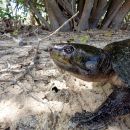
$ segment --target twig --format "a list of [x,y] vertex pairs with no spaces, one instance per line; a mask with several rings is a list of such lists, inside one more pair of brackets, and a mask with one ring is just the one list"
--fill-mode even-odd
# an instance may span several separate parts
[[11,82],[12,83],[16,81],[12,80],[0,79],[0,82]]
[[64,26],[69,22],[75,17],[78,15],[79,11],[76,13],[70,18],[66,21],[57,29],[52,33],[49,35],[41,39],[42,40],[44,40],[50,37],[55,34]]
[[40,40],[36,34],[36,36],[38,40],[37,51],[38,51],[40,44],[41,41],[51,37],[51,36],[55,34],[59,31],[61,31],[59,30],[63,27],[75,17],[78,15],[79,11],[76,13],[70,18],[66,21],[57,29],[49,35],[41,39]]
[[6,72],[13,73],[21,73],[25,70],[22,69],[21,70],[19,69],[12,70],[10,69],[2,69],[1,71],[0,69],[0,73],[8,73]]
[[23,37],[18,37],[17,39],[9,34],[4,33],[4,35],[8,37],[13,39],[14,42],[19,44],[23,39],[21,38]]

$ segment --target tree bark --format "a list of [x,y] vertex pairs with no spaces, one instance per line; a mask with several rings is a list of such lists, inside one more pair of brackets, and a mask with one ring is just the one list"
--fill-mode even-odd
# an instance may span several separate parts
[[105,17],[102,23],[103,27],[103,29],[109,28],[110,25],[113,19],[116,15],[121,7],[124,1],[125,0],[111,0],[110,4]]
[[[49,8],[48,13],[48,14],[50,21],[52,27],[53,25],[53,28],[51,29],[55,30],[56,29],[64,23],[67,19],[65,16],[64,14],[63,16],[63,13],[60,9],[58,5],[55,0],[45,0],[48,5],[48,10]],[[69,23],[65,25],[61,30],[62,31],[69,31],[70,29],[70,24]],[[52,18],[53,16],[53,20]],[[55,26],[56,24],[56,28]]]
[[71,2],[70,4],[67,0],[57,0],[58,4],[60,4],[65,11],[69,14],[70,14],[71,17],[73,15],[73,11],[71,6]]
[[126,15],[130,10],[130,0],[126,0],[126,1],[120,9],[118,13],[114,19],[113,20],[111,26],[115,29],[119,29],[121,26],[123,20]]
[[78,0],[77,4],[78,2],[77,6],[77,10],[79,11],[79,13],[78,17],[81,18],[82,14],[84,8],[85,0]]
[[48,0],[45,0],[45,5],[48,16],[50,23],[50,27],[52,31],[56,30],[59,26],[59,24],[55,16],[53,11],[52,11],[51,7],[48,2]]
[[82,14],[81,19],[78,26],[77,30],[80,31],[84,30],[89,29],[89,21],[90,15],[94,2],[94,0],[86,0],[85,3],[84,8]]
[[73,14],[76,13],[76,0],[72,0],[72,4],[71,2],[72,6],[72,10]]
[[36,17],[34,13],[32,13],[32,14],[38,25],[41,25],[40,20]]
[[97,28],[98,24],[100,20],[103,15],[103,13],[104,15],[107,9],[107,4],[108,4],[107,0],[95,0],[94,3],[94,4],[90,18],[90,28]]

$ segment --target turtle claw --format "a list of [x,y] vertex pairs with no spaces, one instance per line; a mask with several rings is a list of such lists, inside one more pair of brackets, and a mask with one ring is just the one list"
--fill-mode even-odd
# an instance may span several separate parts
[[84,110],[80,113],[81,112],[76,112],[74,116],[76,117],[77,116],[85,116],[83,115],[88,116],[86,115],[90,116],[92,113],[85,110]]
[[84,110],[83,109],[82,113],[76,112],[74,116],[70,119],[70,121],[75,122],[75,123],[80,121],[84,119],[85,118],[86,119],[90,118],[93,114],[91,112],[87,112]]
[[78,128],[84,128],[84,127],[88,129],[89,130],[102,130],[106,129],[106,124],[102,121],[97,119],[97,116],[90,112],[83,111],[82,113],[75,113],[75,116],[74,116],[70,119],[69,126],[73,128],[77,127]]
[[69,130],[71,127],[73,129],[78,127],[77,123],[70,121],[69,120],[68,126]]

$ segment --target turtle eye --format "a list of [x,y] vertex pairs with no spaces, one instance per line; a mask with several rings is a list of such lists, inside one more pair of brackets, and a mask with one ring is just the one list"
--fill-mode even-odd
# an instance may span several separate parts
[[63,48],[64,52],[67,52],[65,53],[70,54],[74,51],[74,47],[72,46],[66,46]]

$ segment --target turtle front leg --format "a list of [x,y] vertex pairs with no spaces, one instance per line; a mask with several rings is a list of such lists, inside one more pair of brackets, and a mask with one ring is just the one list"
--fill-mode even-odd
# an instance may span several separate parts
[[114,90],[109,96],[103,104],[92,113],[86,112],[80,113],[76,113],[74,117],[70,118],[72,119],[70,120],[73,125],[83,127],[87,127],[88,129],[89,130],[99,130],[103,128],[105,129],[108,123],[109,123],[115,118],[120,116],[125,115],[130,113],[130,89],[128,88],[119,88],[115,90]]

